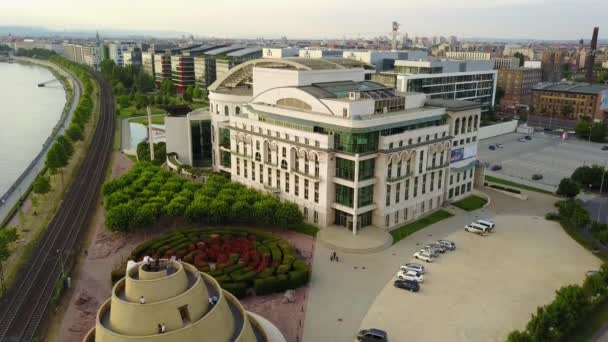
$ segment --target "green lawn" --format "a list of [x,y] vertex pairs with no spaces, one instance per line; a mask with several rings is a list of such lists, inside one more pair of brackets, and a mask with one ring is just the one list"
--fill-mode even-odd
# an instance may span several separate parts
[[435,223],[450,217],[454,215],[448,212],[443,210],[439,210],[414,222],[408,224],[391,231],[390,233],[393,238],[393,243],[395,243],[415,232]]
[[522,184],[517,183],[487,175],[485,177],[485,181],[509,186],[526,190],[533,191],[550,195],[555,195],[554,193],[549,191]]
[[[137,116],[143,116],[147,115],[146,108],[137,109],[135,106],[130,106],[128,107],[120,108],[120,114],[119,118],[123,118]],[[151,107],[151,110],[152,114],[165,114],[167,113],[164,109],[155,107]]]
[[[152,116],[152,124],[155,124],[164,125],[165,121],[165,116],[163,115],[154,115],[156,116]],[[138,123],[146,125],[148,124],[148,120],[147,116],[143,116],[141,117],[137,117],[131,120],[131,122],[136,123]]]
[[471,195],[459,201],[453,203],[451,204],[461,209],[468,211],[472,211],[481,208],[487,203],[486,199],[479,196],[473,195]]

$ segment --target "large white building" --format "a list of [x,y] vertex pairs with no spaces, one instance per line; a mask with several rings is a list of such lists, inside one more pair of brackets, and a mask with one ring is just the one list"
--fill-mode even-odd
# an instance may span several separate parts
[[[177,164],[204,165],[209,159],[214,170],[229,174],[233,180],[297,204],[308,222],[323,227],[335,225],[356,231],[370,225],[393,229],[439,208],[449,199],[459,199],[471,192],[474,165],[481,111],[478,103],[463,101],[428,101],[425,94],[416,93],[398,94],[392,89],[381,84],[364,80],[368,70],[376,68],[368,64],[340,58],[314,59],[296,57],[280,59],[267,58],[250,61],[237,66],[209,87],[209,112],[198,110],[185,116],[167,117],[167,152],[177,152]],[[456,153],[452,151],[452,144],[457,145]]]

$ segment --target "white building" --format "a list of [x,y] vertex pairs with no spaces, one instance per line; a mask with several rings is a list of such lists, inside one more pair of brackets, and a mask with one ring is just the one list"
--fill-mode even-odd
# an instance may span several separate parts
[[[177,152],[176,164],[203,164],[211,149],[211,163],[214,170],[229,174],[233,180],[297,204],[301,209],[307,222],[323,227],[334,225],[348,228],[354,232],[370,225],[392,229],[437,209],[448,199],[450,168],[455,167],[458,172],[469,171],[474,160],[481,112],[478,103],[458,101],[425,105],[426,95],[413,93],[398,95],[391,88],[365,80],[366,70],[374,67],[364,63],[354,64],[353,60],[295,58],[273,59],[266,58],[246,62],[235,67],[209,87],[209,113],[199,110],[185,116],[167,118],[167,152]],[[470,178],[459,178],[450,187],[460,186],[458,192],[452,192],[452,199],[459,199],[471,192]],[[467,157],[458,159],[451,155],[451,141],[466,149]],[[205,127],[209,127],[210,132],[205,139]],[[451,121],[460,128],[451,128]]]
[[[121,43],[115,42],[117,43],[111,43],[107,45],[108,47],[108,54],[110,59],[114,61],[117,66],[124,66],[123,51],[123,46]],[[127,51],[126,47],[124,47],[124,51]]]
[[312,58],[317,59],[322,58],[341,57],[343,53],[343,51],[342,50],[320,49],[300,49],[298,55],[299,57],[304,58]]
[[541,69],[542,63],[541,61],[524,61],[524,68],[528,68]]
[[448,59],[471,60],[490,60],[492,57],[491,53],[471,51],[448,51],[450,52],[446,52],[446,56]]
[[64,46],[64,51],[66,58],[74,62],[87,65],[96,68],[99,63],[100,59],[100,55],[99,48],[94,45],[86,44],[66,43]]
[[346,59],[350,59],[362,62],[376,66],[376,72],[391,70],[393,69],[396,60],[407,60],[414,61],[427,59],[428,55],[427,51],[384,51],[362,50],[351,50],[347,51],[344,51],[342,57]]
[[278,58],[293,57],[297,57],[299,54],[300,49],[298,48],[264,48],[263,51],[263,58]]

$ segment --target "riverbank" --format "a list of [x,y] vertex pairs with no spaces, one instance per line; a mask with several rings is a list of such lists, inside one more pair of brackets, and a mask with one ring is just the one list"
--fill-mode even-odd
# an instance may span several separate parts
[[36,177],[44,168],[44,162],[49,149],[57,137],[63,133],[69,124],[79,100],[82,90],[82,86],[77,77],[66,70],[50,62],[20,57],[15,57],[15,61],[20,63],[37,65],[46,68],[62,82],[66,96],[66,102],[60,118],[43,144],[42,148],[12,185],[0,198],[0,228],[6,226],[9,222],[17,213],[20,206],[24,204],[26,198],[31,190],[31,186]]

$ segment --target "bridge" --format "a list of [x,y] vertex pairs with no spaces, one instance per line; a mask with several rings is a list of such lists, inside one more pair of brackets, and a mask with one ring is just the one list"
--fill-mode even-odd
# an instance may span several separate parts
[[55,78],[54,79],[48,80],[44,82],[38,83],[38,87],[43,87],[54,82],[59,82],[59,80]]

